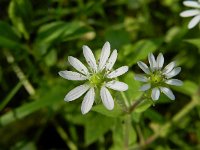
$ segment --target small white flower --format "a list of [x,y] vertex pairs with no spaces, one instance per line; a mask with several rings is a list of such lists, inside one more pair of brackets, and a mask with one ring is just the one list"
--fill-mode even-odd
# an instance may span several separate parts
[[135,76],[135,80],[142,81],[140,82],[146,83],[140,87],[140,90],[143,91],[151,90],[151,98],[154,100],[158,100],[160,95],[160,92],[162,92],[168,97],[172,100],[176,99],[173,93],[168,87],[170,85],[180,86],[183,84],[182,81],[181,81],[177,79],[170,79],[180,73],[181,69],[180,67],[175,67],[175,62],[173,62],[169,63],[163,70],[164,58],[161,52],[156,59],[152,53],[151,52],[148,56],[149,64],[150,62],[150,67],[149,67],[144,63],[140,61],[137,63],[140,68],[147,74],[145,75],[140,75],[136,74]]
[[200,1],[192,1],[186,0],[188,1],[184,1],[183,4],[184,5],[188,7],[192,7],[194,9],[187,10],[180,13],[180,16],[183,17],[193,17],[191,21],[189,22],[188,27],[190,29],[196,26],[200,21]]
[[113,71],[111,71],[113,66],[116,61],[117,57],[117,50],[115,50],[110,54],[110,43],[106,42],[103,47],[102,50],[98,64],[91,50],[88,46],[83,46],[83,53],[87,63],[88,63],[89,67],[88,68],[81,62],[76,58],[69,56],[68,59],[69,63],[79,72],[67,71],[68,70],[63,71],[60,71],[59,74],[62,77],[69,80],[86,80],[86,83],[79,86],[73,89],[65,96],[64,100],[68,102],[68,101],[72,101],[80,97],[85,93],[86,93],[82,102],[81,109],[82,114],[85,114],[89,112],[92,107],[95,100],[95,91],[101,90],[100,91],[100,96],[104,105],[108,110],[112,110],[114,107],[114,101],[108,89],[108,88],[111,89],[119,91],[125,91],[128,89],[128,85],[122,82],[113,79],[119,76],[120,76],[128,71],[128,67],[127,66],[123,66]]

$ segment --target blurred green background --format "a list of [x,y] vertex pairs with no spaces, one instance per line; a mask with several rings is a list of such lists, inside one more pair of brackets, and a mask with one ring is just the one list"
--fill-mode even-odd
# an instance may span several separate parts
[[[181,18],[178,13],[187,9],[182,4],[182,0],[97,0],[0,0],[0,116],[0,150],[42,150],[46,149],[97,150],[120,150],[124,149],[128,150],[147,149],[158,150],[185,149],[189,150],[200,149],[200,66],[200,30],[199,25],[191,30],[186,29],[190,18]],[[81,83],[66,80],[58,76],[58,70],[73,70],[67,61],[68,56],[76,57],[85,63],[82,53],[82,46],[87,45],[92,49],[97,57],[105,41],[110,41],[112,49],[118,49],[119,56],[114,68],[124,65],[130,66],[129,72],[119,79],[129,84],[129,90],[124,93],[131,104],[142,95],[138,90],[140,83],[133,79],[135,73],[142,73],[135,63],[140,60],[147,62],[147,54],[152,51],[156,55],[161,51],[165,56],[165,65],[175,59],[178,65],[183,68],[178,78],[184,81],[184,86],[173,88],[176,100],[172,102],[163,95],[155,105],[150,107],[148,103],[138,107],[130,114],[122,114],[123,103],[120,94],[115,93],[115,109],[111,111],[106,110],[101,104],[97,105],[86,115],[82,115],[80,109],[82,98],[69,103],[64,102],[64,96],[73,88]]]

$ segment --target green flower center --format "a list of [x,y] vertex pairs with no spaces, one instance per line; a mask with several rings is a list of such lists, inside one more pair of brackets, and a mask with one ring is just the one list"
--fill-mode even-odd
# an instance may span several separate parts
[[104,81],[103,75],[100,73],[95,73],[97,74],[93,74],[90,78],[89,81],[92,86],[97,86],[101,85]]
[[150,76],[151,80],[152,83],[155,84],[161,84],[159,83],[163,82],[164,77],[163,76],[160,72],[156,72]]

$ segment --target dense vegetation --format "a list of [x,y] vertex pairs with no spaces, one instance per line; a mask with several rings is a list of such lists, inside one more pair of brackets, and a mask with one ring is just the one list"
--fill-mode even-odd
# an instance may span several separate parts
[[[132,150],[145,148],[154,150],[187,149],[200,149],[200,58],[200,25],[190,30],[186,27],[191,18],[181,18],[179,13],[189,8],[184,7],[181,0],[118,0],[112,1],[100,0],[96,1],[86,0],[0,0],[0,7],[0,96],[0,149],[27,149],[31,150],[42,149],[95,149],[99,150],[106,149],[115,150],[128,149]],[[64,102],[65,94],[81,83],[77,81],[69,81],[62,78],[57,74],[61,70],[73,70],[67,61],[68,56],[73,56],[85,62],[82,52],[82,45],[88,45],[96,56],[99,56],[103,45],[106,41],[110,42],[112,50],[117,49],[119,54],[114,69],[124,65],[129,65],[129,72],[119,79],[128,84],[130,89],[123,93],[111,91],[115,98],[115,108],[111,111],[107,110],[101,103],[94,105],[91,111],[85,115],[81,114],[80,108],[83,97],[73,102]],[[151,51],[156,55],[162,52],[165,58],[165,65],[174,60],[183,69],[177,77],[184,82],[183,86],[172,88],[177,100],[172,101],[162,94],[159,100],[153,105],[149,101],[139,105],[130,112],[125,111],[123,101],[124,95],[132,105],[142,95],[139,90],[140,82],[134,80],[134,73],[143,73],[137,65],[137,61],[141,60],[148,63],[147,56]]]

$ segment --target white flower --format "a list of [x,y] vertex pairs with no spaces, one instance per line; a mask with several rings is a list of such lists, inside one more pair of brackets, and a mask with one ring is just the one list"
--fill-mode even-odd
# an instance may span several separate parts
[[114,107],[114,102],[112,97],[108,89],[108,88],[111,89],[119,91],[124,91],[128,89],[128,85],[122,82],[113,79],[127,72],[128,71],[128,67],[127,66],[123,66],[113,71],[111,71],[115,62],[117,58],[117,50],[115,50],[110,54],[110,43],[106,42],[103,47],[102,50],[98,64],[91,50],[88,46],[83,46],[83,53],[87,63],[88,63],[89,67],[87,68],[86,69],[85,65],[76,58],[69,56],[68,59],[69,63],[79,72],[67,71],[68,70],[63,71],[60,71],[59,74],[62,77],[69,80],[86,80],[86,83],[79,86],[73,89],[65,96],[64,100],[67,101],[72,101],[80,97],[85,93],[86,93],[82,102],[81,108],[82,114],[87,114],[85,113],[89,112],[92,107],[95,100],[95,91],[99,91],[100,89],[100,96],[104,105],[108,110],[112,110]]
[[173,62],[169,63],[163,70],[164,58],[161,52],[156,59],[152,53],[151,52],[148,56],[150,67],[149,67],[144,63],[140,61],[137,63],[140,68],[147,74],[145,75],[135,75],[135,80],[137,80],[146,83],[140,87],[141,92],[142,91],[145,91],[150,90],[151,92],[151,98],[154,100],[158,100],[160,95],[160,92],[162,92],[168,97],[172,100],[176,99],[173,93],[169,88],[168,85],[170,85],[181,86],[183,82],[177,79],[170,79],[180,73],[181,69],[180,67],[175,67],[175,62]]
[[186,0],[188,1],[184,1],[183,4],[188,7],[192,7],[194,9],[187,10],[180,13],[180,16],[183,17],[193,17],[191,21],[189,22],[188,27],[190,29],[196,26],[200,21],[200,1],[192,1]]

